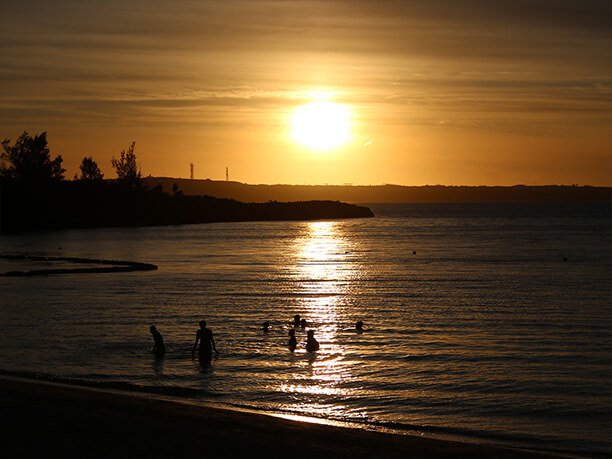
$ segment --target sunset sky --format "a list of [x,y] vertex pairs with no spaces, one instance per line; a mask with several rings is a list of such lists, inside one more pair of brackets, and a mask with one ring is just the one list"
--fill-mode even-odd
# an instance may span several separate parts
[[[189,177],[189,163],[194,162],[196,178],[224,179],[227,166],[232,180],[251,183],[461,185],[568,184],[612,185],[612,2],[606,0],[554,1],[549,0],[309,1],[125,1],[21,1],[0,4],[0,138],[14,140],[25,130],[34,135],[47,130],[52,155],[61,154],[70,179],[84,156],[92,155],[108,178],[115,177],[109,162],[134,140],[143,175]],[[298,108],[316,101],[321,108],[309,121],[295,121]],[[326,128],[329,142],[318,131]],[[303,135],[315,141],[306,145]]]

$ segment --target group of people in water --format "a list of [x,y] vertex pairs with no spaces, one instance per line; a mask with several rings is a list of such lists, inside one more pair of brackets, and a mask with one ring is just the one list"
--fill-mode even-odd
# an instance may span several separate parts
[[[192,348],[192,355],[195,354],[196,349],[198,349],[199,359],[200,363],[207,364],[211,363],[213,350],[218,355],[212,331],[207,326],[207,322],[203,320],[198,323],[200,327],[196,333],[196,338]],[[295,334],[296,328],[306,329],[307,325],[307,321],[296,314],[293,321],[293,327],[289,331],[288,349],[292,352],[297,348],[297,340]],[[151,352],[158,358],[163,357],[166,351],[162,335],[157,329],[155,325],[151,325],[150,330],[154,340],[154,346]],[[307,352],[315,352],[319,350],[320,346],[314,335],[314,330],[310,329],[307,333],[305,348]],[[355,326],[357,332],[363,332],[363,321],[358,321]],[[263,323],[263,332],[268,333],[270,329],[270,323],[267,321]]]
[[[305,319],[301,319],[299,314],[294,316],[294,328],[289,330],[288,334],[289,336],[288,347],[292,352],[296,349],[297,345],[297,340],[295,336],[295,328],[300,328],[304,329],[307,325],[307,321]],[[307,352],[316,352],[320,346],[318,342],[314,337],[314,330],[308,330],[307,335],[307,339],[305,347]],[[264,331],[266,334],[268,327],[269,323],[265,321],[264,326]]]

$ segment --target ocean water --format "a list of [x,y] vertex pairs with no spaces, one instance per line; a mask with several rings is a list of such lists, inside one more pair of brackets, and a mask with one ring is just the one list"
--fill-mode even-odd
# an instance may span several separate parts
[[[514,204],[371,204],[377,218],[333,221],[224,223],[162,227],[80,230],[0,236],[0,254],[78,257],[154,263],[160,270],[149,272],[59,275],[21,278],[0,277],[0,369],[160,393],[201,401],[289,415],[300,415],[426,434],[451,435],[591,456],[612,455],[612,218],[609,203],[524,203]],[[205,369],[190,354],[200,319],[207,319],[220,353]],[[298,348],[293,354],[286,347],[293,314],[301,314],[322,346],[316,354],[304,352],[305,331],[297,329]],[[57,263],[0,260],[0,271],[56,267]],[[156,324],[167,345],[165,359],[154,359],[149,325]],[[365,323],[363,334],[353,329],[357,319]],[[263,334],[262,322],[270,321],[271,332]]]

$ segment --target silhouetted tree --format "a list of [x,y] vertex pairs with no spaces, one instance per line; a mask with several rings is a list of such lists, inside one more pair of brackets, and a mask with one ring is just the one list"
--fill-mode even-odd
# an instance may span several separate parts
[[50,153],[47,143],[46,132],[33,137],[24,131],[22,135],[18,138],[13,146],[10,145],[10,140],[6,139],[2,141],[2,145],[4,152],[0,155],[0,159],[9,165],[4,164],[0,164],[0,174],[5,177],[11,178],[37,180],[41,181],[46,180],[63,180],[65,169],[62,168],[62,158],[59,154],[55,159],[51,160]]
[[99,181],[103,179],[103,175],[100,170],[98,165],[91,155],[90,157],[84,157],[80,166],[81,174],[80,180]]
[[140,184],[141,173],[136,160],[136,156],[134,152],[135,142],[133,142],[127,151],[123,150],[122,149],[119,160],[112,158],[111,163],[116,172],[119,181],[131,186]]
[[180,189],[177,183],[175,182],[172,187],[172,191],[173,195],[178,196],[183,196],[183,192]]

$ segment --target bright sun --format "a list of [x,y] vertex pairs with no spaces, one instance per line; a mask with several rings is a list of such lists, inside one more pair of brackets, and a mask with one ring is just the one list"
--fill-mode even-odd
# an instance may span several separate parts
[[317,101],[296,108],[292,118],[292,134],[296,141],[311,148],[320,149],[327,149],[339,146],[347,142],[349,138],[349,109],[344,105],[326,101]]

